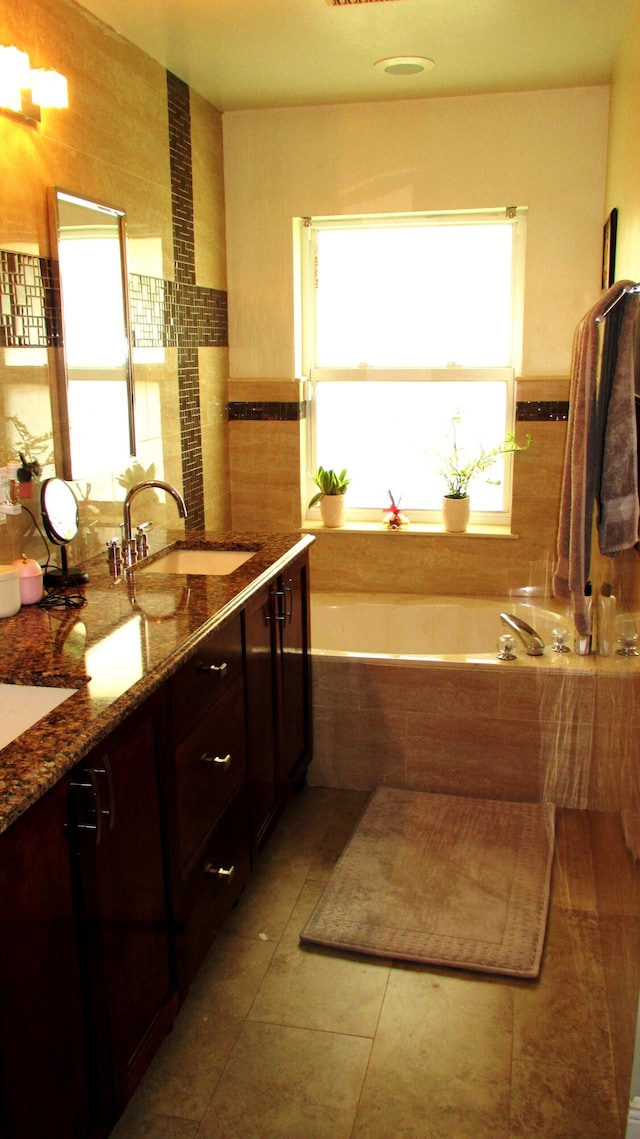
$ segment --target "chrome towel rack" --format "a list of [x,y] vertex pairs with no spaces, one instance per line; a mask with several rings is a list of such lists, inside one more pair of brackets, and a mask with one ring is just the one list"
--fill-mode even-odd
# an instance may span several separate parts
[[604,312],[595,318],[596,323],[601,323],[624,296],[628,294],[640,292],[640,283],[629,286],[623,286],[619,294],[611,302]]

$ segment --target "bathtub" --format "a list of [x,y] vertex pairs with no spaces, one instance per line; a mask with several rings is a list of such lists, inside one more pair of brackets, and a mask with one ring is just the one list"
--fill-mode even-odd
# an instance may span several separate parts
[[[573,626],[565,606],[548,607],[554,603],[546,600],[538,606],[515,598],[479,598],[431,597],[397,594],[316,593],[311,600],[312,644],[315,652],[325,655],[333,653],[361,656],[446,660],[497,656],[497,640],[503,634],[513,632],[499,620],[501,611],[514,615],[534,627],[548,646],[552,644],[552,629],[562,626],[568,630],[569,644],[573,644]],[[517,658],[526,654],[523,643],[515,636]]]
[[[525,801],[548,801],[560,806],[616,811],[640,801],[635,742],[640,731],[640,658],[582,656],[551,651],[553,628],[566,627],[573,646],[573,627],[565,605],[544,597],[463,598],[393,594],[314,593],[311,599],[311,620],[314,756],[309,772],[310,784],[367,790],[382,785],[435,792]],[[515,614],[536,629],[547,645],[541,657],[530,657],[515,636],[515,661],[498,660],[497,640],[510,630],[499,620],[500,612]]]

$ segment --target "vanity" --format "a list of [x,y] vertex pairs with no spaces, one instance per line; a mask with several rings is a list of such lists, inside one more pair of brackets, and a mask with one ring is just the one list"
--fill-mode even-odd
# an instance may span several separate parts
[[66,690],[65,698],[0,752],[0,1133],[8,1139],[91,1139],[109,1134],[173,1021],[222,922],[239,897],[290,795],[303,783],[311,755],[308,535],[179,534],[124,576],[114,578],[104,558],[87,564],[90,576],[82,609],[44,609],[32,605],[0,623],[1,683]]

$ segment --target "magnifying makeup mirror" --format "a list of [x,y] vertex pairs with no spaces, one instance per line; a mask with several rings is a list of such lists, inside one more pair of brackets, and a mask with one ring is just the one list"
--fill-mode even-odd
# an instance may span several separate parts
[[60,478],[54,477],[44,481],[41,488],[41,509],[44,528],[49,539],[61,548],[61,556],[62,568],[50,567],[45,572],[44,585],[61,587],[86,583],[90,578],[86,571],[76,568],[69,569],[67,560],[66,545],[76,537],[78,531],[79,515],[77,500],[70,486]]

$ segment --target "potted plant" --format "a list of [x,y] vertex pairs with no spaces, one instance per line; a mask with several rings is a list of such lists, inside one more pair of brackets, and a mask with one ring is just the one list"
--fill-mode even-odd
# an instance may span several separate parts
[[487,482],[492,482],[485,474],[493,465],[499,456],[525,450],[531,445],[532,437],[528,433],[526,444],[520,445],[516,444],[514,434],[509,432],[501,443],[487,450],[480,446],[474,455],[463,449],[458,440],[456,428],[461,418],[455,415],[452,419],[452,445],[440,473],[444,478],[447,490],[443,498],[443,520],[445,530],[452,533],[463,532],[467,529],[470,512],[469,483],[483,474]]
[[346,468],[339,473],[319,466],[313,480],[319,489],[309,502],[309,509],[319,503],[322,520],[325,526],[335,528],[342,526],[344,522],[345,502],[345,496],[350,480],[347,476]]

